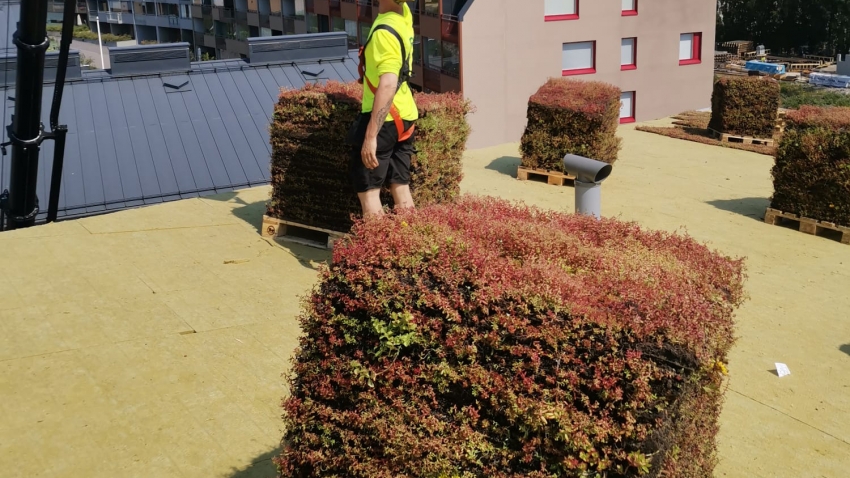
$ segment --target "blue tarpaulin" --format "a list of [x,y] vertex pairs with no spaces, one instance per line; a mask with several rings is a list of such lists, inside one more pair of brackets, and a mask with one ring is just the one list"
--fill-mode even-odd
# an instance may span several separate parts
[[786,69],[784,65],[780,64],[770,63],[753,60],[749,60],[751,61],[747,61],[745,68],[752,71],[758,71],[767,73],[771,75],[782,74],[786,74]]

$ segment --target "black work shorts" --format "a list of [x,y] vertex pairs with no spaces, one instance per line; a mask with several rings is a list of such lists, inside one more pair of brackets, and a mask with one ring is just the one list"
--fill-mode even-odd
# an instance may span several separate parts
[[[405,141],[399,142],[397,127],[393,121],[385,122],[377,136],[377,147],[376,154],[379,164],[377,168],[370,170],[364,166],[361,153],[367,127],[371,117],[371,113],[362,113],[354,131],[354,137],[350,139],[351,146],[350,155],[350,178],[357,193],[380,188],[387,184],[409,185],[410,181],[410,169],[412,156],[415,152],[414,144],[415,138],[415,132]],[[414,122],[404,120],[404,128],[407,132]]]

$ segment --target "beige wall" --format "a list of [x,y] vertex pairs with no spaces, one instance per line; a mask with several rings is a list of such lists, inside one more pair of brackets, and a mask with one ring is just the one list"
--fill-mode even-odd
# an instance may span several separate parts
[[[712,88],[716,0],[639,0],[639,15],[622,17],[620,0],[580,0],[580,20],[544,22],[544,0],[474,0],[462,19],[462,68],[464,93],[478,109],[470,118],[473,131],[467,147],[476,148],[519,140],[525,127],[528,98],[550,77],[561,77],[562,43],[596,40],[596,74],[573,76],[569,78],[603,81],[619,86],[622,91],[636,91],[635,110],[637,122],[675,114],[685,110],[709,107]],[[679,34],[702,31],[702,64],[678,66]],[[621,38],[637,37],[637,70],[620,71],[620,54]]]

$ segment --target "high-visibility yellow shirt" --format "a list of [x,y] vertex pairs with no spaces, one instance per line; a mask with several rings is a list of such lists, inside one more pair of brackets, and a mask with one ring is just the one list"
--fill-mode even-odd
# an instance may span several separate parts
[[[401,46],[395,36],[391,32],[384,30],[379,30],[372,33],[377,25],[384,24],[393,28],[405,43],[405,47],[409,65],[412,71],[413,44],[414,38],[413,17],[406,2],[403,6],[403,16],[393,12],[389,12],[378,15],[370,33],[372,37],[365,50],[366,65],[365,76],[377,89],[380,76],[386,73],[400,74],[402,65]],[[394,103],[402,119],[410,121],[418,119],[418,111],[409,85],[406,81],[398,91],[394,98]],[[362,112],[367,113],[372,112],[375,96],[364,80],[364,90],[362,104]],[[392,121],[392,117],[388,114],[386,121]]]

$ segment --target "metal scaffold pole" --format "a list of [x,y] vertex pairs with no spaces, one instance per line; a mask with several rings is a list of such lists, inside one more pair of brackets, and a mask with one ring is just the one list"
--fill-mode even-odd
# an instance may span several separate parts
[[24,0],[20,7],[20,20],[18,32],[14,36],[14,42],[17,47],[17,72],[14,116],[9,132],[10,144],[12,150],[9,191],[9,195],[6,199],[5,211],[9,229],[29,227],[35,224],[36,216],[39,210],[36,193],[39,151],[40,145],[44,138],[43,126],[41,122],[45,56],[49,43],[46,32],[47,12],[47,0]]

